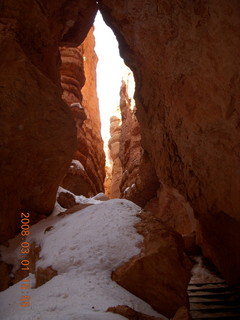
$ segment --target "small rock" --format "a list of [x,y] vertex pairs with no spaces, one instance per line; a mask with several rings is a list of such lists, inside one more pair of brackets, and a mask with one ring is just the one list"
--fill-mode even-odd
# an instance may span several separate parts
[[190,320],[192,319],[188,309],[184,306],[183,306],[179,308],[173,318],[173,320]]
[[76,201],[74,196],[70,193],[66,192],[60,192],[57,199],[58,203],[64,208],[68,209],[74,206],[75,204],[76,206]]

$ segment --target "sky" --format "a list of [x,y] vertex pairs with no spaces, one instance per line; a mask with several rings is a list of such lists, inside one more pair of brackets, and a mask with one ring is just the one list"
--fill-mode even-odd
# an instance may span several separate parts
[[101,122],[102,124],[102,136],[104,140],[109,139],[109,119],[119,104],[120,99],[119,94],[121,84],[121,80],[124,68],[124,63],[119,54],[118,43],[114,34],[110,28],[106,25],[102,18],[101,14],[98,11],[95,21],[94,25],[95,29],[94,34],[96,43],[95,47],[95,51],[99,59],[97,67],[97,90],[99,101]]

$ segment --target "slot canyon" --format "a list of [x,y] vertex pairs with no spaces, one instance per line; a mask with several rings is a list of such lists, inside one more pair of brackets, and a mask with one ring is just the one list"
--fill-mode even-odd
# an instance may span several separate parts
[[[48,0],[0,0],[0,145],[1,170],[0,255],[0,319],[17,320],[57,319],[74,320],[116,320],[127,319],[138,320],[171,319],[178,320],[211,319],[191,311],[191,286],[196,287],[193,279],[197,261],[203,261],[213,269],[218,278],[237,295],[240,290],[240,3],[236,0],[141,0]],[[95,52],[94,21],[98,11],[115,35],[118,42],[120,55],[127,66],[119,90],[119,103],[110,119],[110,134],[108,149],[111,165],[106,165],[97,91],[97,68],[98,58]],[[240,319],[240,300],[232,315],[215,317],[214,319]],[[31,296],[31,308],[27,297],[19,304],[24,292]],[[31,286],[18,287],[24,281],[32,282]],[[134,81],[135,87],[134,98],[131,87]]]

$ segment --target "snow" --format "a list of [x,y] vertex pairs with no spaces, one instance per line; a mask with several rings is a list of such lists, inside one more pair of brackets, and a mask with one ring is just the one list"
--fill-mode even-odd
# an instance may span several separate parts
[[130,190],[136,187],[135,183],[134,185],[133,183],[130,187],[126,187],[123,193],[125,194],[129,192],[129,190]]
[[194,259],[196,264],[194,266],[191,271],[192,275],[190,283],[219,283],[223,282],[223,279],[222,279],[208,269],[204,264],[202,256],[195,256]]
[[56,200],[54,209],[51,214],[52,216],[56,216],[60,213],[66,211],[66,208],[61,207],[61,205],[59,205],[59,204]]
[[69,106],[72,107],[78,107],[79,109],[83,109],[82,105],[78,102],[74,103],[73,103]]
[[[22,292],[20,282],[0,293],[0,306],[1,310],[0,319],[9,320],[115,320],[127,319],[119,315],[111,313],[105,313],[108,307],[119,305],[127,305],[137,311],[156,316],[161,316],[146,303],[121,287],[111,280],[111,272],[135,255],[140,253],[139,246],[143,239],[136,231],[134,226],[139,220],[136,215],[140,208],[128,200],[116,199],[102,202],[94,199],[87,199],[82,196],[75,196],[80,201],[89,201],[95,204],[73,214],[60,217],[52,215],[34,225],[30,229],[30,235],[24,240],[31,243],[35,241],[42,249],[40,254],[41,258],[37,263],[37,267],[44,268],[51,265],[59,274],[40,287],[34,288],[34,275],[29,275],[32,287],[27,294],[31,297],[31,307],[24,308],[19,305]],[[19,245],[22,239],[19,234],[15,239],[11,239],[9,248],[1,246],[2,259],[18,268],[21,259]],[[50,231],[44,232],[49,225],[53,227]],[[65,190],[60,188],[58,192]]]
[[[77,204],[99,204],[103,202],[99,200],[97,200],[98,196],[103,195],[105,195],[102,193],[98,194],[95,196],[91,198],[87,198],[84,196],[80,195],[76,195],[68,190],[63,188],[64,187],[59,187],[57,193],[57,198],[60,192],[70,193],[73,197],[74,197]],[[56,202],[55,207],[56,205],[58,209],[59,208],[59,204]],[[65,210],[64,208],[61,209]]]
[[123,193],[126,194],[130,189],[130,187],[129,187],[125,188],[125,189]]
[[74,168],[85,171],[85,169],[80,161],[78,160],[73,159],[72,161],[72,165],[71,163],[70,168]]
[[106,197],[106,195],[105,194],[101,192],[102,193],[99,193],[92,198],[93,199],[98,200],[102,198],[102,197]]
[[81,195],[79,196],[75,196],[75,199],[77,203],[82,204],[99,204],[103,202],[99,200],[97,200],[93,197],[94,198],[87,198]]

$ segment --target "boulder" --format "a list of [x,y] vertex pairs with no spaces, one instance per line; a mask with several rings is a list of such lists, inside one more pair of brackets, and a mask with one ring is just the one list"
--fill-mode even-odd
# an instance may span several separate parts
[[75,204],[76,206],[76,201],[74,195],[68,192],[60,192],[57,198],[57,202],[58,202],[61,207],[62,205],[62,207],[67,209],[73,207]]
[[144,236],[144,240],[140,254],[134,257],[129,261],[121,266],[112,273],[112,279],[125,288],[150,304],[155,310],[168,317],[172,317],[180,306],[188,306],[187,288],[190,278],[191,263],[185,255],[183,251],[183,242],[182,238],[179,234],[165,226],[160,220],[155,217],[149,212],[143,212],[139,215],[142,221],[136,225],[138,232]]

